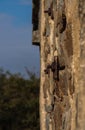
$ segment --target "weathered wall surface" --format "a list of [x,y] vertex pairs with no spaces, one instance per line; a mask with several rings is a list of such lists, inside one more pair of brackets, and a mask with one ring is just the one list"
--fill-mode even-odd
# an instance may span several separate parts
[[41,64],[41,74],[40,95],[40,122],[41,130],[85,130],[85,104],[84,106],[85,98],[85,0],[41,0],[39,4],[38,2],[37,4],[38,0],[33,0],[34,5],[33,8],[33,40],[33,44],[38,45],[40,46]]

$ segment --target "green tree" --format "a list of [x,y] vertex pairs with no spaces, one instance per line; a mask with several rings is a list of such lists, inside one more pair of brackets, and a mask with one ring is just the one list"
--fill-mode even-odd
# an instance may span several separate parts
[[30,72],[29,79],[25,79],[19,74],[11,74],[11,73],[7,71],[5,73],[1,68],[0,73],[0,126],[1,130],[37,130],[41,129],[39,127],[39,78],[36,77],[36,75]]

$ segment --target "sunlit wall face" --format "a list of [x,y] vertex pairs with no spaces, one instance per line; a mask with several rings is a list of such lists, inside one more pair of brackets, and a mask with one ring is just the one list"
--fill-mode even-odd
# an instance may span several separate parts
[[6,70],[9,70],[14,73],[16,72],[20,72],[25,76],[26,76],[25,67],[32,71],[39,72],[39,48],[34,46],[32,46],[32,10],[32,1],[30,0],[1,0],[0,3],[0,67],[2,67]]

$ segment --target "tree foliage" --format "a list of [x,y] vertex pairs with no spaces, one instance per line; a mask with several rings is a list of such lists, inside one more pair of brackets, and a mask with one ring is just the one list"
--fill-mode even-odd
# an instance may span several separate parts
[[39,130],[39,78],[37,78],[35,74],[31,73],[30,72],[30,77],[29,79],[25,79],[19,74],[11,74],[11,73],[7,71],[5,73],[1,68],[0,71],[0,130]]

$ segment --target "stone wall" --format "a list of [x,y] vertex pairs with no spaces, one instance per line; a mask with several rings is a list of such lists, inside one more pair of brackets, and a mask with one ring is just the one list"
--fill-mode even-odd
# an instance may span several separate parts
[[[33,8],[33,44],[38,45],[40,46],[41,66],[41,71],[40,69],[41,74],[40,95],[40,122],[41,130],[84,130],[85,128],[85,107],[84,103],[85,97],[85,64],[85,31],[85,1],[83,0],[42,0],[37,4],[38,0],[33,0],[34,5]],[[37,27],[36,25],[37,22]]]

